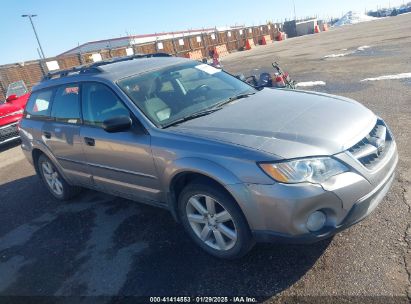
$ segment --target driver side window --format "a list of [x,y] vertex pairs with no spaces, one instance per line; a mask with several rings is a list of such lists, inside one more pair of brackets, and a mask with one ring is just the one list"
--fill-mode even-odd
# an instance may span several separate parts
[[82,109],[84,124],[101,127],[104,121],[111,118],[124,115],[129,116],[130,112],[113,92],[106,85],[99,83],[84,83],[82,87]]

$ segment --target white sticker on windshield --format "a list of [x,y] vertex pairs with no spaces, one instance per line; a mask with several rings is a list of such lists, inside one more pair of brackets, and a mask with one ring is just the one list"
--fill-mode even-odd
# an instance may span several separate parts
[[170,118],[171,113],[171,109],[170,108],[166,108],[161,110],[155,113],[159,121],[162,121]]
[[221,72],[221,70],[213,67],[207,64],[201,64],[194,67],[196,68],[211,75],[217,73],[217,72]]

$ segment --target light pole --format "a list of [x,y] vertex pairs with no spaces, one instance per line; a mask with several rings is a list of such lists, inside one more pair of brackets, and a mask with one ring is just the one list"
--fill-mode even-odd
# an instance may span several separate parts
[[34,33],[38,43],[41,54],[43,58],[44,60],[45,58],[44,51],[43,51],[38,35],[33,22],[32,19],[32,18],[38,16],[34,14],[25,14],[20,17],[28,17],[32,26]]
[[295,4],[295,0],[293,0],[293,4],[294,14],[294,20],[296,21],[297,20],[296,15],[296,9]]

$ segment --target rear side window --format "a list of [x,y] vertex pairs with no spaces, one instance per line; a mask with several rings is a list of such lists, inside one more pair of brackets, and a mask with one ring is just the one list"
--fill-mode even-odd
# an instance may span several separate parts
[[66,85],[59,87],[56,91],[53,101],[51,116],[57,120],[55,121],[75,124],[80,123],[80,110],[79,87],[77,84],[72,84],[70,85]]
[[51,89],[49,90],[44,90],[32,93],[28,102],[25,109],[26,113],[26,118],[33,118],[37,117],[39,118],[43,117],[44,118],[49,116],[50,114],[50,102],[53,94],[53,90]]
[[109,87],[103,84],[97,83],[84,83],[82,86],[82,111],[84,124],[89,125],[99,126],[101,127],[104,121],[111,118],[124,115],[129,116],[130,112]]

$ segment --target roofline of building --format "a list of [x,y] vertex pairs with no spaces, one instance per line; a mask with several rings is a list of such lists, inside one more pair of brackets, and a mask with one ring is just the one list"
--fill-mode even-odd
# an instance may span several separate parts
[[170,32],[165,32],[150,34],[136,35],[132,35],[114,38],[91,41],[82,44],[78,46],[68,50],[56,56],[56,57],[63,56],[77,49],[81,49],[81,48],[91,44],[97,43],[101,43],[120,40],[127,39],[132,40],[130,39],[142,38],[153,37],[165,35],[182,34],[196,32],[204,32],[209,31],[216,30],[216,28],[204,28],[202,29],[195,29],[182,31]]

